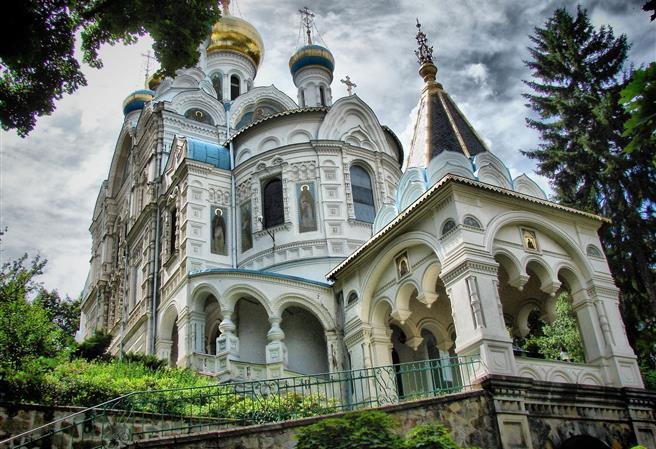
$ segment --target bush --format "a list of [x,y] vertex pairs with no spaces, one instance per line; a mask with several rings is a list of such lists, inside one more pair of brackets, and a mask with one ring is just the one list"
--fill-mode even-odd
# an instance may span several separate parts
[[410,430],[406,438],[401,447],[404,449],[461,449],[451,437],[445,427],[439,424],[423,424],[417,426]]
[[145,367],[152,371],[156,371],[164,368],[167,366],[167,362],[164,360],[158,358],[154,355],[146,354],[142,354],[129,352],[129,353],[124,354],[123,358],[126,362],[142,364]]
[[368,411],[347,414],[342,417],[325,419],[309,426],[299,429],[296,434],[297,442],[296,449],[394,449],[399,447],[400,439],[394,431],[398,424],[391,417],[381,411]]
[[106,353],[112,341],[112,337],[110,334],[99,331],[93,334],[92,336],[80,343],[74,353],[74,356],[88,361],[99,360],[103,359],[107,360],[111,357]]

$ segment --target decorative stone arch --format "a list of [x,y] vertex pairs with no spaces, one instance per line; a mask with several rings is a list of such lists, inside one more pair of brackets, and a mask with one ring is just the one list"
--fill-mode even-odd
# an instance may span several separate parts
[[287,144],[292,144],[305,143],[310,142],[313,138],[310,132],[306,130],[294,130],[289,133],[287,137]]
[[552,371],[551,370],[548,381],[553,382],[567,383],[571,383],[574,381],[573,380],[569,374],[564,370],[560,369],[556,369]]
[[[377,117],[370,107],[365,103],[356,95],[350,95],[339,99],[335,102],[326,115],[318,133],[318,140],[341,140],[349,131],[359,124],[370,138],[374,148],[387,154],[396,159],[397,155],[388,145],[383,130]],[[345,129],[342,126],[352,117],[352,125]]]
[[304,296],[296,294],[284,294],[272,301],[272,306],[271,308],[275,316],[281,317],[286,308],[294,306],[301,308],[305,310],[317,318],[325,331],[334,329],[335,325],[334,321],[327,311],[318,307],[314,301]]
[[605,383],[596,375],[592,373],[586,372],[582,372],[575,381],[579,384],[596,385],[601,386]]
[[167,307],[162,315],[159,323],[157,336],[170,339],[174,324],[179,317],[180,312],[175,301],[172,301]]
[[237,165],[246,161],[252,156],[252,152],[251,149],[247,148],[243,148],[238,151],[236,161],[236,165]]
[[414,293],[419,294],[419,290],[418,285],[414,279],[408,278],[397,288],[395,296],[394,305],[392,313],[393,318],[403,324],[407,321],[411,313],[410,306],[410,301]]
[[552,268],[540,257],[533,254],[527,254],[524,258],[522,263],[525,268],[524,272],[528,273],[529,270],[535,273],[540,282],[540,289],[544,292],[552,296],[554,296],[561,284]]
[[388,265],[393,262],[394,258],[402,251],[413,246],[422,245],[427,246],[436,256],[438,261],[443,259],[442,254],[443,250],[441,245],[434,235],[421,231],[414,231],[402,235],[382,248],[372,262],[369,269],[362,275],[362,284],[364,287],[361,293],[361,304],[360,319],[366,322],[369,316],[371,303],[373,295],[376,290],[380,278]]
[[497,157],[490,152],[483,152],[475,156],[474,163],[477,168],[477,176],[479,181],[507,189],[512,190],[513,186],[512,182],[512,178],[508,169],[504,163]]
[[256,87],[241,95],[231,104],[231,115],[230,126],[235,128],[245,113],[253,111],[258,103],[275,105],[280,108],[279,112],[288,110],[297,109],[298,105],[287,95],[272,85],[266,86]]
[[529,316],[533,311],[538,310],[542,316],[545,312],[546,307],[542,306],[542,304],[537,300],[533,298],[529,298],[524,300],[515,320],[515,326],[519,332],[519,337],[526,337],[531,330],[528,325],[528,320]]
[[399,214],[397,209],[394,205],[388,204],[383,206],[377,211],[375,219],[373,225],[373,232],[375,233],[381,230],[395,218]]
[[269,318],[276,316],[273,310],[272,310],[270,302],[267,300],[266,295],[256,288],[246,284],[238,284],[232,286],[227,289],[219,300],[221,306],[233,310],[238,300],[245,296],[251,297],[260,303],[265,310]]
[[429,264],[424,271],[421,277],[421,290],[424,292],[429,292],[436,293],[435,287],[440,274],[442,270],[441,265],[438,260]]
[[526,377],[530,378],[534,380],[540,380],[541,378],[540,374],[538,373],[537,369],[530,367],[526,365],[522,365],[519,369],[518,375],[522,377]]
[[195,108],[203,110],[210,115],[215,125],[222,125],[226,123],[225,112],[218,101],[207,92],[199,90],[188,90],[178,94],[172,98],[171,102],[172,106],[177,113],[183,116],[190,109]]
[[507,273],[509,278],[508,281],[510,285],[522,291],[525,284],[528,280],[528,275],[525,270],[524,266],[516,256],[510,251],[504,248],[495,248],[493,254],[495,259]]
[[492,254],[495,252],[494,243],[495,236],[503,227],[511,225],[525,225],[534,228],[547,235],[560,245],[571,258],[586,279],[592,279],[594,271],[587,258],[578,245],[565,231],[552,222],[545,222],[544,217],[534,213],[514,211],[501,214],[492,219],[488,225],[483,244],[488,252]]
[[426,171],[429,186],[434,185],[444,177],[449,174],[455,175],[470,179],[475,179],[471,162],[464,154],[452,151],[443,151],[436,156],[432,158],[428,164]]
[[522,174],[513,180],[513,187],[516,192],[543,199],[547,199],[547,196],[543,190],[539,187],[537,183],[530,178],[526,174]]
[[257,153],[261,153],[277,148],[281,146],[280,141],[277,137],[273,136],[268,136],[262,140],[258,145],[257,149]]
[[374,300],[366,321],[376,327],[387,327],[394,305],[393,301],[388,296],[383,296]]
[[221,296],[215,286],[208,282],[204,282],[195,286],[189,296],[189,301],[187,305],[189,310],[193,311],[202,312],[202,306],[206,298],[210,295],[214,296],[218,301]]
[[370,150],[374,150],[373,143],[370,136],[366,129],[362,127],[362,125],[358,124],[344,133],[341,139],[348,144],[358,147],[364,148]]
[[[447,352],[454,343],[448,330],[448,328],[446,328],[436,319],[432,317],[425,317],[417,323],[417,327],[421,335],[421,331],[425,329],[432,333],[439,342],[445,342],[444,348],[440,348]],[[450,343],[447,347],[446,343]]]
[[130,163],[129,159],[133,144],[133,139],[129,126],[124,126],[121,130],[115,148],[111,164],[108,178],[109,182],[109,197],[116,197],[123,184],[122,175],[125,169],[126,165]]
[[561,261],[556,264],[554,271],[559,280],[561,279],[565,281],[563,284],[572,294],[581,291],[587,286],[581,272],[577,268],[577,267],[565,261]]

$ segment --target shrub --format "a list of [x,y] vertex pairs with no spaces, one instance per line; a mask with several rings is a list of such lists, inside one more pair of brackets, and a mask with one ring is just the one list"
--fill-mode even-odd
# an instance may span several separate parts
[[367,411],[347,414],[342,417],[325,419],[306,427],[299,429],[296,434],[297,442],[296,449],[394,449],[399,447],[400,439],[394,431],[398,424],[391,417],[381,411]]
[[461,449],[453,440],[445,427],[440,424],[421,424],[411,429],[401,447],[404,449]]
[[88,361],[103,359],[107,360],[109,357],[107,352],[112,340],[112,335],[102,332],[95,332],[92,336],[80,343],[74,353],[74,356],[84,359]]

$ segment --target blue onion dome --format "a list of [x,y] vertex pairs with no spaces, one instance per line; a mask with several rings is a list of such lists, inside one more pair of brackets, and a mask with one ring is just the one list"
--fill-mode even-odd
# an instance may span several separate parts
[[323,67],[332,73],[334,69],[334,58],[330,51],[324,47],[314,44],[310,44],[302,47],[292,55],[289,61],[289,66],[292,76],[295,76],[298,71],[305,67],[312,66],[319,66]]
[[154,98],[155,92],[151,90],[147,89],[141,89],[133,92],[127,96],[123,103],[123,111],[124,115],[126,115],[133,111],[142,109],[146,103]]

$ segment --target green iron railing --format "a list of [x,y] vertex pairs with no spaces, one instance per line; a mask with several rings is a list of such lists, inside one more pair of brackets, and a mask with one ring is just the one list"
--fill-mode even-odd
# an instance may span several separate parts
[[291,377],[257,381],[239,382],[202,387],[134,392],[84,410],[0,442],[0,446],[12,448],[64,448],[78,446],[104,448],[120,447],[133,441],[271,422],[398,403],[407,400],[432,397],[471,389],[483,371],[478,357],[454,357],[318,375]]

